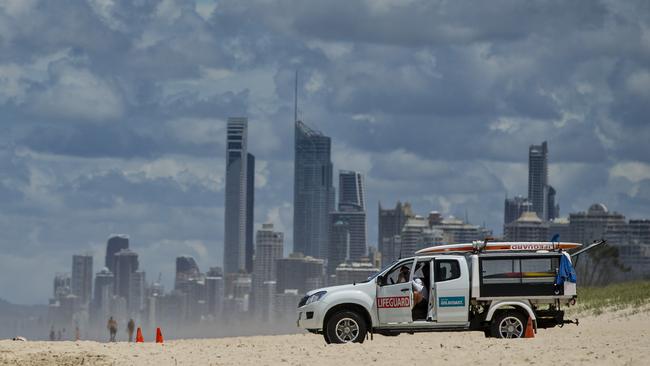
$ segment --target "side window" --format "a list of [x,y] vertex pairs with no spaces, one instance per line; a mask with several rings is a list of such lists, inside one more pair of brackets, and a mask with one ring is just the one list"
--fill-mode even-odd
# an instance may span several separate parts
[[556,269],[558,268],[559,258],[550,258],[521,259],[521,267],[522,283],[554,283],[556,274]]
[[413,265],[413,261],[408,261],[400,264],[391,269],[384,277],[383,285],[390,285],[407,282],[410,280],[410,272]]
[[483,259],[481,263],[482,267],[482,279],[484,284],[521,283],[520,279],[519,260],[507,259]]
[[460,266],[457,260],[444,259],[446,260],[435,260],[435,282],[439,282],[451,280],[455,279],[460,277]]

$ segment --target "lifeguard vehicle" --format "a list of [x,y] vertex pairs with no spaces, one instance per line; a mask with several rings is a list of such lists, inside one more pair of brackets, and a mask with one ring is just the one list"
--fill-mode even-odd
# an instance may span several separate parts
[[[575,251],[574,256],[603,243],[599,242],[578,251],[581,244],[554,242],[490,242],[486,240],[472,243],[436,246],[420,250],[414,257],[400,259],[364,282],[318,289],[308,292],[298,305],[297,326],[313,333],[322,334],[327,343],[363,342],[368,334],[396,335],[403,333],[442,331],[483,331],[486,336],[502,338],[519,338],[524,336],[529,318],[535,330],[570,323],[578,324],[577,320],[566,320],[563,309],[576,303],[576,279],[569,251]],[[423,285],[426,298],[419,301],[418,291]]]

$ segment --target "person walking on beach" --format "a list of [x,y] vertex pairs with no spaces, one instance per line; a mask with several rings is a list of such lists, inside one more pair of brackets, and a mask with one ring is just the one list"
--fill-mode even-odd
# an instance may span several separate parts
[[110,337],[110,342],[116,342],[117,325],[117,321],[112,318],[114,317],[111,316],[108,321],[107,327],[109,331]]
[[54,326],[52,325],[50,330],[49,337],[50,341],[54,341],[56,340],[56,336]]
[[131,318],[128,323],[127,325],[127,329],[129,342],[132,342],[133,340],[133,335],[135,328],[135,324],[133,319]]

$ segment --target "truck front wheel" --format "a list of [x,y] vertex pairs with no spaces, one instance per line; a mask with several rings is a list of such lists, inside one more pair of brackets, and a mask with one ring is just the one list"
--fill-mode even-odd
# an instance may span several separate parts
[[524,335],[526,324],[526,318],[520,311],[503,311],[498,313],[491,323],[491,333],[493,337],[500,338],[522,338]]
[[346,310],[342,310],[331,316],[327,322],[324,337],[332,343],[351,343],[349,342],[363,343],[367,332],[365,320],[357,312]]

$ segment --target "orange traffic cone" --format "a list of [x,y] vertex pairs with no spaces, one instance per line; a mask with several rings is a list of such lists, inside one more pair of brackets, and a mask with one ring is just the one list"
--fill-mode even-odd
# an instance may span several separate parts
[[141,329],[140,327],[137,328],[136,339],[136,343],[143,343],[144,341]]
[[535,332],[533,328],[532,318],[530,317],[529,317],[525,331],[524,338],[534,338],[535,336]]
[[158,327],[156,333],[156,343],[163,343],[163,337],[162,332],[160,327]]

